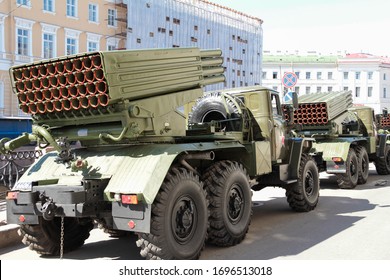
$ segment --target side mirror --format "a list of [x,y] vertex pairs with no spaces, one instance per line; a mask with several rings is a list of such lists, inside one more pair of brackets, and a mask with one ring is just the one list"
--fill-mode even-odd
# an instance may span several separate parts
[[296,92],[292,92],[292,102],[294,110],[298,109],[299,105],[298,98],[298,96]]
[[387,117],[388,116],[388,112],[387,108],[383,108],[382,111],[383,117]]

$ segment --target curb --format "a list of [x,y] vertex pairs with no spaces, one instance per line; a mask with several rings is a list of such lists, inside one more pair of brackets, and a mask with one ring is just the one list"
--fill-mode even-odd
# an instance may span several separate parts
[[15,245],[20,244],[21,244],[22,238],[22,237],[18,235],[18,233],[19,225],[9,224],[10,225],[6,225],[0,226],[0,248],[4,248]]

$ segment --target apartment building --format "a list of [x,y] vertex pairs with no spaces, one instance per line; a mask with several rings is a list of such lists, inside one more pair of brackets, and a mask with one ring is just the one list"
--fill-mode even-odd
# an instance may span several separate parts
[[272,53],[264,53],[263,61],[262,84],[278,91],[283,95],[288,89],[283,86],[282,78],[286,72],[294,72],[298,78],[296,85],[291,89],[301,95],[316,92],[323,92],[345,90],[351,90],[353,95],[354,104],[362,105],[366,105],[374,108],[376,113],[380,113],[383,108],[390,108],[390,59],[368,54],[349,54],[321,55],[314,52],[305,54],[288,54]]
[[213,85],[206,89],[213,89],[227,87],[237,87],[257,85],[261,83],[262,37],[262,20],[257,18],[208,1],[198,0],[132,0],[127,2],[130,15],[128,20],[127,49],[153,48],[188,47],[199,47],[205,49],[221,49],[223,54],[226,80],[225,84]]
[[0,0],[0,118],[28,118],[18,109],[17,99],[11,92],[11,86],[8,70],[11,66],[59,56],[64,56],[82,52],[125,48],[126,42],[127,7],[124,1],[119,0]]

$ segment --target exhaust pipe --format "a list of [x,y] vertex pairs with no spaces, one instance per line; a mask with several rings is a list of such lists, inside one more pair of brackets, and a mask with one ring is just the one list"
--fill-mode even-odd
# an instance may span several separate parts
[[67,87],[61,87],[59,91],[59,98],[68,98],[69,96],[69,91]]
[[36,79],[37,78],[38,78],[40,74],[39,75],[39,71],[37,67],[31,67],[30,72],[31,70],[31,76]]
[[24,68],[22,71],[22,75],[24,79],[28,79],[27,80],[31,78],[31,72],[28,68]]
[[18,96],[19,103],[23,104],[27,103],[27,95],[24,93],[18,93],[17,97]]
[[98,69],[97,69],[93,72],[94,76],[94,78],[98,81],[102,81],[104,78],[104,74],[102,69],[100,68]]
[[81,106],[79,99],[75,98],[72,98],[70,102],[71,108],[75,110],[79,110]]
[[66,77],[67,81],[69,85],[73,85],[76,84],[76,78],[74,74],[73,73],[69,73]]
[[99,105],[99,98],[98,100],[97,96],[93,95],[88,97],[89,106],[93,108],[97,108]]
[[46,66],[42,65],[40,67],[39,65],[38,72],[39,70],[39,75],[42,77],[46,77],[48,73]]
[[72,86],[68,88],[68,91],[71,97],[77,97],[78,95],[78,91],[76,86]]
[[13,74],[15,79],[18,81],[21,81],[23,78],[22,70],[15,70]]
[[52,99],[57,100],[61,98],[61,94],[60,90],[57,89],[57,88],[53,88],[49,91],[51,91],[52,97],[51,95]]
[[65,111],[68,111],[72,109],[70,100],[68,99],[62,99],[61,102],[62,102],[62,106]]
[[82,97],[86,95],[87,93],[87,89],[85,85],[86,84],[81,84],[77,86],[77,93],[78,91],[77,95],[79,96],[83,96]]
[[[52,92],[53,91],[46,89],[42,91],[44,99],[49,101],[50,100],[52,99],[53,95],[52,96]],[[57,89],[53,89],[51,90],[55,90]]]
[[42,78],[41,81],[41,88],[49,88],[50,85],[49,80],[49,79],[45,77],[46,78]]
[[106,93],[107,91],[107,83],[102,81],[103,82],[98,82],[95,86],[96,90],[100,93]]
[[107,94],[99,94],[98,97],[98,101],[99,105],[106,107],[109,103],[109,98]]
[[66,72],[64,64],[62,62],[58,62],[55,64],[56,72],[59,74],[64,74]]
[[85,72],[85,79],[86,81],[91,83],[93,82],[95,77],[94,76],[94,72],[91,70],[89,70]]
[[47,110],[45,104],[43,102],[39,102],[35,105],[37,106],[37,111],[42,114],[45,113],[46,113]]
[[80,84],[84,83],[86,79],[85,80],[85,76],[83,72],[76,72],[75,76],[76,78],[77,83],[81,83]]
[[79,100],[81,108],[87,109],[88,107],[89,109],[89,102],[87,97],[81,97]]
[[50,113],[54,112],[55,108],[54,110],[54,106],[52,102],[48,101],[45,102],[46,110],[46,111]]
[[88,83],[86,87],[87,89],[87,93],[91,95],[95,95],[97,91],[96,86],[94,83]]

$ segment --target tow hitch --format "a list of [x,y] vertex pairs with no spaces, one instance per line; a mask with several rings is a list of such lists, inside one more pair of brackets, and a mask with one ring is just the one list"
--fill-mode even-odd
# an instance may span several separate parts
[[41,210],[43,218],[48,221],[53,220],[58,208],[53,201],[53,199],[49,197],[48,197],[43,193],[42,192],[39,196],[40,199],[42,204]]

